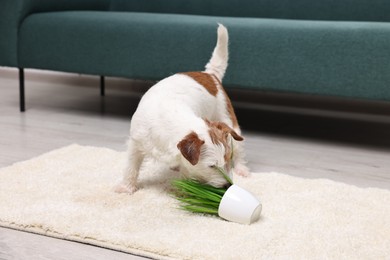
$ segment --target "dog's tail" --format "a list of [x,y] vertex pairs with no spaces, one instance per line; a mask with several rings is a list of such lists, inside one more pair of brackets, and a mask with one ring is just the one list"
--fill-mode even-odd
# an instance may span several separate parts
[[210,60],[206,66],[204,67],[206,68],[205,72],[212,74],[214,74],[221,82],[223,78],[228,64],[228,32],[226,28],[221,24],[219,24],[218,31],[218,37],[216,46],[212,54],[212,56]]

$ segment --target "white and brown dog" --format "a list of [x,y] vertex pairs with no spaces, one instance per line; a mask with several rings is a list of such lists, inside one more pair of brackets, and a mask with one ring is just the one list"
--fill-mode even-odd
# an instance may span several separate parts
[[228,31],[223,25],[219,25],[217,44],[204,72],[193,72],[179,73],[162,80],[148,90],[142,98],[131,120],[130,135],[128,142],[128,164],[121,184],[117,186],[116,192],[134,193],[137,189],[137,179],[141,165],[146,157],[151,157],[160,162],[166,163],[172,169],[178,170],[183,175],[217,187],[225,186],[226,181],[216,168],[222,168],[231,175],[235,173],[246,177],[250,173],[244,163],[242,147],[238,141],[243,140],[239,126],[231,103],[221,83],[227,67],[228,57]]

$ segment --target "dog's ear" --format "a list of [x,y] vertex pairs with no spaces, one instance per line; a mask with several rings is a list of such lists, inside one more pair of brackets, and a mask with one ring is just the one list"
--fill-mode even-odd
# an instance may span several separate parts
[[238,134],[232,129],[229,127],[230,131],[229,129],[229,132],[234,139],[238,141],[243,141],[244,139],[243,137]]
[[185,136],[177,145],[177,146],[184,158],[188,160],[192,165],[196,165],[198,162],[200,157],[200,153],[201,147],[205,142],[205,141],[199,139],[198,135],[194,132],[191,132],[191,133]]
[[224,133],[226,133],[226,137],[228,133],[229,134],[236,140],[238,141],[242,141],[245,139],[241,136],[233,129],[226,124],[222,122],[211,122],[206,119],[206,124],[210,126],[211,127],[215,127]]

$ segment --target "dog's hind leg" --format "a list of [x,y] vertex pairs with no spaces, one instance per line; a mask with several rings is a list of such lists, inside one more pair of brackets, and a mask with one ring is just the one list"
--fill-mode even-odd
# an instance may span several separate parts
[[123,174],[123,179],[121,183],[115,188],[115,191],[119,193],[126,193],[133,194],[137,189],[137,181],[139,173],[142,163],[144,159],[144,155],[137,147],[134,142],[130,139],[128,142],[127,163],[126,167]]

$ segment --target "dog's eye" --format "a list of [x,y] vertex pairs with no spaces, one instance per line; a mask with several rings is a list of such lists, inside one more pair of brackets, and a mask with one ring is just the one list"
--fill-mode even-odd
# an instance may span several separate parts
[[210,165],[209,168],[215,168],[217,166],[215,165]]

